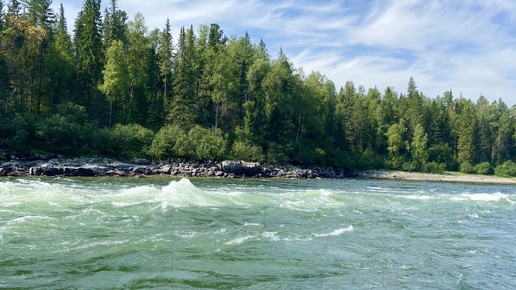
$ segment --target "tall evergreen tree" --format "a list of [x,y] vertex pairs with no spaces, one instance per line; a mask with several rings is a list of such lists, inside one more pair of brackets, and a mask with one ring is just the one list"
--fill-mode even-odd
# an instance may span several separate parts
[[173,70],[173,60],[174,56],[173,51],[173,40],[171,30],[170,20],[167,18],[165,26],[162,32],[159,33],[158,45],[157,49],[160,80],[162,85],[163,110],[161,119],[164,120],[167,115],[167,111],[170,106],[172,98],[172,86],[171,82]]
[[109,8],[106,8],[104,16],[103,29],[103,38],[104,46],[106,49],[111,45],[112,41],[117,40],[121,40],[126,47],[127,43],[127,34],[126,36],[127,25],[126,23],[128,19],[126,12],[118,8],[117,0],[110,0]]
[[90,112],[90,114],[94,114],[98,107],[102,105],[102,101],[97,87],[102,77],[103,53],[101,31],[102,24],[100,10],[100,0],[84,0],[83,8],[79,13],[75,22],[74,38],[73,39],[74,43],[75,57],[77,62],[78,78],[79,84],[83,95],[77,99],[79,104],[85,105]]
[[178,42],[178,49],[174,64],[175,72],[174,70],[173,85],[174,95],[171,106],[171,109],[168,117],[171,123],[183,128],[190,129],[195,123],[197,106],[195,97],[196,93],[196,86],[195,82],[196,78],[195,61],[195,35],[192,26],[187,31],[183,26],[180,30]]
[[54,41],[50,43],[50,51],[47,58],[50,79],[49,100],[49,105],[53,108],[59,103],[73,100],[73,96],[76,92],[75,87],[75,74],[73,47],[72,41],[67,29],[67,24],[63,5],[61,4],[54,27]]

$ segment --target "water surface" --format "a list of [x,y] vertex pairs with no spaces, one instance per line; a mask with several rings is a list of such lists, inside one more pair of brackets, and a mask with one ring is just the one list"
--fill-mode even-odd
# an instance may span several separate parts
[[420,288],[459,289],[510,289],[516,287],[516,186],[393,181],[385,180],[315,180],[189,179],[175,180],[160,178],[143,179],[115,178],[68,179],[24,179],[9,178],[0,180],[0,288],[82,289],[103,288],[118,289],[219,288],[254,289]]

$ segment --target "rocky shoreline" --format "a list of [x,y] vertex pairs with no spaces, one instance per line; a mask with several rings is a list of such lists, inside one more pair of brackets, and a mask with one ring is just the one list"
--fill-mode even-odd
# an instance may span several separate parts
[[264,166],[258,163],[253,163],[236,160],[214,161],[200,162],[180,160],[164,162],[154,162],[144,159],[136,159],[126,162],[101,157],[93,158],[40,158],[25,160],[16,159],[6,162],[0,163],[0,176],[52,176],[75,177],[114,176],[142,177],[159,175],[177,177],[201,177],[224,178],[276,178],[299,179],[342,178],[354,177],[357,176],[341,169],[314,167],[309,168],[287,167]]
[[245,162],[240,160],[208,161],[204,162],[181,160],[155,162],[145,159],[135,159],[126,162],[102,157],[82,158],[66,158],[62,156],[47,156],[43,155],[29,158],[13,158],[9,161],[0,162],[0,177],[12,176],[17,177],[37,176],[60,177],[90,177],[107,176],[143,178],[149,176],[194,177],[219,178],[274,178],[297,179],[338,179],[347,178],[404,180],[446,182],[507,184],[516,185],[516,178],[462,174],[449,172],[438,174],[405,172],[390,170],[370,170],[357,173],[348,172],[342,169],[329,167],[325,168],[315,166],[307,168],[302,168],[291,166],[278,167],[261,165],[260,163]]

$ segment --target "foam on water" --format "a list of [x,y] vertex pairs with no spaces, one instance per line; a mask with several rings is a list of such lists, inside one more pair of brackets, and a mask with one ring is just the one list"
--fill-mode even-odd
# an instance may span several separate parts
[[472,201],[489,202],[497,202],[506,201],[512,203],[514,203],[513,202],[508,194],[504,194],[500,192],[490,194],[486,193],[463,193],[457,196],[452,197],[452,200],[457,201],[466,201],[468,200]]
[[249,235],[250,236],[245,236],[236,238],[224,244],[227,245],[238,245],[242,244],[248,240],[251,239],[255,238],[255,236]]
[[0,179],[0,268],[0,288],[47,289],[90,288],[174,288],[231,288],[282,289],[287,288],[336,289],[344,287],[342,277],[352,277],[352,288],[431,288],[448,289],[465,284],[469,288],[514,289],[515,250],[513,246],[516,214],[514,206],[516,187],[491,185],[349,180],[219,180],[197,179],[167,180],[163,178],[133,179],[16,179]]
[[408,199],[417,200],[428,200],[436,198],[428,195],[407,195],[405,196],[399,196],[399,197]]
[[354,229],[353,225],[351,225],[345,228],[340,228],[333,231],[329,233],[315,234],[314,235],[314,236],[319,237],[339,236],[347,232],[350,232],[354,230]]

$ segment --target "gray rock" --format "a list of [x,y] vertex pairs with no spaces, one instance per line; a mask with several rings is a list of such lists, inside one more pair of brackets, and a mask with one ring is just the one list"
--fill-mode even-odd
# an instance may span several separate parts
[[90,168],[84,168],[80,167],[74,172],[73,176],[79,176],[84,177],[91,176],[95,176],[95,172]]
[[226,160],[222,162],[221,167],[223,168],[221,168],[224,173],[231,173],[240,175],[240,174],[244,173],[244,167],[241,160]]
[[130,162],[136,165],[150,165],[151,163],[152,162],[146,159],[140,158],[135,158]]

